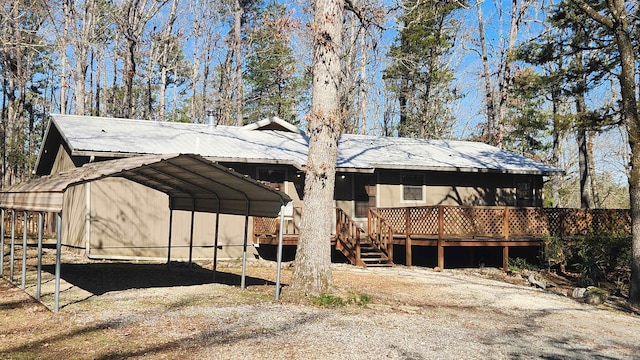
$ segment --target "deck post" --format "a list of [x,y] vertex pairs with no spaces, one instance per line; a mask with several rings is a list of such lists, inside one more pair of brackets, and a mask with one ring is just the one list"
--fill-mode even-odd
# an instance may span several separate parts
[[509,246],[504,246],[503,249],[503,271],[508,272],[509,268],[508,260],[509,258]]
[[438,229],[437,252],[437,257],[439,271],[444,269],[444,250],[443,246],[444,220],[443,207],[438,205]]
[[361,259],[361,245],[360,232],[356,229],[355,228],[356,246],[356,264],[360,266],[362,266],[364,265]]
[[510,229],[509,225],[510,209],[507,207],[504,208],[503,217],[503,237],[507,240],[509,239]]
[[412,267],[412,251],[411,230],[411,219],[410,212],[411,210],[408,206],[405,210],[405,260],[408,267]]

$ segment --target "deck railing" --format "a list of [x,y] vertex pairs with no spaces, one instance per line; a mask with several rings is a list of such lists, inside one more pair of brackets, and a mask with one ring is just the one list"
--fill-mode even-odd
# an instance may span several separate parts
[[506,239],[522,237],[533,237],[556,236],[563,238],[598,233],[631,233],[631,220],[629,210],[623,209],[587,209],[541,208],[491,207],[436,206],[426,207],[388,208],[381,208],[375,209],[391,226],[395,234],[405,234],[429,236],[456,237],[500,237]]
[[[253,217],[253,231],[256,236],[268,235],[271,236],[277,236],[279,232],[280,218]],[[293,216],[290,218],[285,218],[283,229],[283,235],[299,235],[299,227],[302,211],[300,207],[294,207]]]
[[393,259],[393,230],[390,225],[374,208],[369,208],[368,227],[367,231],[371,240],[389,259]]

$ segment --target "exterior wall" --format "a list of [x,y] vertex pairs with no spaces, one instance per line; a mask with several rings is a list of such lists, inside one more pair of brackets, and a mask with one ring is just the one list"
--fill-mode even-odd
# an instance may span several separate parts
[[[151,258],[166,259],[169,236],[169,222],[170,214],[167,195],[131,181],[118,178],[108,178],[91,183],[91,207],[90,256],[98,258]],[[219,242],[218,259],[241,258],[244,235],[244,216],[221,215],[220,220]],[[192,259],[212,259],[215,230],[215,214],[195,213]],[[171,244],[171,259],[189,259],[189,251],[191,220],[191,211],[174,211]],[[255,250],[249,245],[248,256],[253,256]]]
[[67,152],[62,144],[60,144],[58,149],[56,155],[53,166],[51,172],[52,175],[58,174],[62,172],[76,167],[73,161]]
[[63,201],[62,224],[61,234],[62,238],[62,244],[83,251],[86,247],[85,238],[86,196],[86,188],[87,184],[81,184],[67,189],[64,194]]
[[[62,240],[64,245],[80,252],[88,251],[87,256],[98,258],[112,258],[167,259],[167,252],[170,214],[167,195],[131,181],[117,178],[105,179],[71,187],[64,194],[64,207],[62,223]],[[221,214],[217,257],[221,259],[237,259],[242,257],[244,236],[245,217]],[[216,214],[195,213],[192,259],[212,259],[214,250],[215,226]],[[191,219],[191,212],[174,211],[172,234],[171,259],[185,260],[189,258],[189,250]],[[51,173],[56,174],[76,166],[63,145],[59,145]],[[88,235],[85,221],[87,207],[91,207]],[[258,254],[248,241],[248,258]],[[91,189],[87,200],[87,187]],[[87,234],[90,241],[87,248]],[[286,184],[292,188],[293,184]]]
[[403,186],[401,182],[402,171],[388,171],[378,173],[378,207],[398,207],[444,205],[457,206],[516,206],[516,183],[521,180],[532,180],[535,189],[536,199],[534,205],[541,206],[541,195],[542,182],[540,176],[523,176],[508,174],[471,173],[446,173],[424,172],[423,197],[422,201],[406,201],[402,199]]

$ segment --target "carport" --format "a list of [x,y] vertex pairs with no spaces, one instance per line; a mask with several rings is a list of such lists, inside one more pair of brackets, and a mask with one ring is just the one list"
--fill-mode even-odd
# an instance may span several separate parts
[[[42,177],[31,182],[15,185],[0,192],[0,206],[2,225],[0,240],[3,253],[0,259],[0,277],[4,268],[4,219],[6,209],[11,211],[10,278],[13,282],[15,245],[16,211],[24,211],[24,226],[22,248],[22,289],[26,288],[26,256],[27,240],[26,231],[28,211],[38,212],[38,255],[36,297],[40,301],[42,249],[43,212],[56,212],[56,250],[54,312],[58,312],[59,304],[62,240],[61,236],[63,204],[65,191],[73,186],[109,177],[121,177],[162,192],[168,195],[170,212],[167,263],[171,258],[171,230],[174,210],[191,211],[189,262],[191,261],[195,212],[216,213],[213,261],[213,273],[215,278],[217,257],[219,214],[241,215],[245,217],[241,287],[245,287],[249,216],[268,217],[276,217],[280,214],[282,227],[285,205],[292,200],[288,195],[273,189],[248,177],[221,166],[198,155],[186,154],[140,156],[92,163],[55,175]],[[275,297],[279,300],[280,290],[280,270],[282,242],[282,229],[280,235]]]

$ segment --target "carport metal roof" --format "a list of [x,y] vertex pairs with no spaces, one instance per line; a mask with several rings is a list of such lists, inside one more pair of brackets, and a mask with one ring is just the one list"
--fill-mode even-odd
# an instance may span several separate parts
[[[57,227],[54,311],[58,311],[60,287],[61,257],[61,235],[63,203],[63,194],[69,187],[109,177],[122,177],[162,192],[169,195],[169,206],[171,210],[183,210],[192,212],[192,222],[191,237],[193,237],[193,212],[221,213],[245,216],[245,227],[241,287],[245,288],[246,255],[248,224],[248,216],[275,217],[280,215],[282,225],[285,205],[292,200],[289,196],[254,180],[194,154],[175,154],[173,155],[148,155],[86,164],[79,168],[75,168],[57,175],[45,176],[30,182],[12,186],[0,192],[0,209],[2,209],[2,233],[4,233],[4,209],[57,213]],[[42,234],[42,214],[39,213],[38,250],[37,298],[39,298],[41,262]],[[276,291],[276,299],[279,299],[281,254],[282,248],[282,229],[280,229]],[[11,248],[11,282],[13,279],[15,213],[12,213]],[[25,289],[26,252],[26,229],[23,235],[22,288]],[[217,248],[218,216],[216,216],[216,234],[214,250]],[[2,269],[4,256],[0,259],[0,269]],[[216,256],[214,251],[214,275],[215,271]],[[169,234],[169,252],[172,238]],[[2,237],[2,247],[4,247],[4,237]],[[26,228],[26,215],[24,222]]]
[[249,201],[248,216],[276,217],[280,210],[280,206],[291,201],[290,197],[250,178],[212,162],[198,155],[187,154],[140,156],[86,164],[79,168],[72,169],[57,175],[45,176],[30,182],[12,186],[0,192],[0,207],[19,210],[57,212],[62,211],[63,195],[64,191],[72,186],[108,177],[122,177],[170,195],[170,209],[214,213],[218,212],[218,201],[220,206],[219,212],[227,214],[246,215]]

